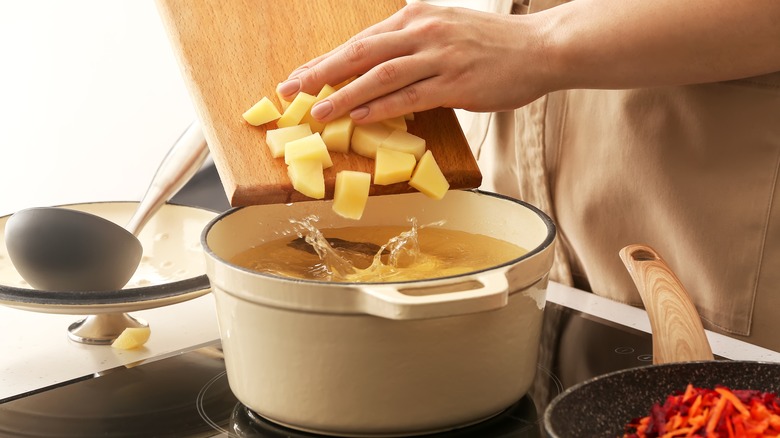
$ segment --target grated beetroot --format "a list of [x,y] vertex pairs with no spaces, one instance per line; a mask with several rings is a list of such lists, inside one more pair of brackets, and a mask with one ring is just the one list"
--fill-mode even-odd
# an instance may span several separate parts
[[686,437],[729,438],[780,437],[780,406],[777,394],[748,389],[734,390],[721,386],[711,389],[695,387],[690,383],[685,390],[668,396],[663,404],[655,403],[647,416],[631,420],[626,426],[623,438],[663,438]]

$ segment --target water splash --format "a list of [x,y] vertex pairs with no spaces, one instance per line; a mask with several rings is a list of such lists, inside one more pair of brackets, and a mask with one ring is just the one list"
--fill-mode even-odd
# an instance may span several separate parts
[[310,215],[301,220],[289,219],[295,228],[297,236],[304,239],[315,251],[320,259],[324,264],[319,268],[325,270],[325,274],[331,281],[336,277],[343,277],[347,276],[355,271],[353,264],[343,257],[333,248],[319,229],[315,225],[319,220],[318,215]]
[[372,244],[360,242],[349,242],[345,245],[335,249],[315,224],[319,221],[319,216],[311,215],[301,220],[291,219],[290,222],[295,226],[297,236],[304,239],[314,250],[322,263],[314,268],[317,272],[313,272],[319,277],[326,277],[331,281],[359,282],[364,281],[388,281],[398,274],[400,268],[412,266],[417,263],[421,253],[419,242],[419,230],[426,227],[444,225],[445,221],[439,221],[424,225],[419,225],[416,218],[409,218],[410,229],[390,238],[387,243],[378,247],[371,260],[371,264],[365,270],[356,266],[356,260],[364,258],[367,247]]

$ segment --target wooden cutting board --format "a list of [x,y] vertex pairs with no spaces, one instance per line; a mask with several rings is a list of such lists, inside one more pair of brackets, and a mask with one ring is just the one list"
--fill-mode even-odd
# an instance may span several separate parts
[[[243,120],[241,114],[265,95],[278,104],[274,89],[291,71],[305,62],[339,45],[361,30],[393,14],[406,3],[402,0],[253,0],[157,0],[158,9],[175,53],[229,201],[234,206],[292,202],[310,199],[292,189],[283,158],[272,158],[264,142],[266,130],[276,128],[273,124],[254,128]],[[453,190],[480,186],[482,176],[452,109],[439,108],[415,114],[415,120],[409,122],[409,132],[424,138]],[[336,173],[343,169],[373,172],[373,161],[354,154],[332,153],[334,167],[325,170],[326,198],[332,199]],[[385,186],[372,185],[370,195],[377,195],[415,191],[406,182]]]

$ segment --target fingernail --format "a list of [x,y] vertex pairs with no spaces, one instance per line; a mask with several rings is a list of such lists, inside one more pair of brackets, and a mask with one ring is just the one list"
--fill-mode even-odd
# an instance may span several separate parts
[[299,91],[301,87],[301,83],[300,79],[294,78],[282,83],[278,85],[277,90],[279,94],[286,97],[294,94]]
[[320,120],[326,117],[331,113],[333,109],[333,105],[330,100],[324,100],[315,104],[312,108],[310,112],[312,117],[318,120]]
[[359,120],[365,118],[369,113],[369,108],[366,106],[361,106],[357,108],[356,108],[350,112],[350,117],[354,120]]
[[307,67],[303,66],[305,67],[300,67],[293,71],[293,73],[292,71],[288,77],[288,79],[294,78],[302,72],[308,69],[308,67]]

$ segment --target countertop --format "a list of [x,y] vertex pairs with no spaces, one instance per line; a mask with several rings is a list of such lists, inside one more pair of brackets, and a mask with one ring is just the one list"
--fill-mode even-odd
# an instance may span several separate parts
[[[139,200],[169,147],[194,118],[194,111],[152,1],[122,0],[83,0],[72,2],[38,0],[26,2],[0,1],[0,54],[3,66],[0,72],[0,143],[2,150],[0,216],[23,208],[81,202]],[[219,337],[212,295],[208,294],[185,303],[132,313],[148,321],[154,333],[144,348],[134,351],[120,351],[108,347],[77,344],[68,340],[65,329],[80,316],[37,313],[0,306],[0,401],[112,368],[157,359],[217,341]],[[640,310],[551,282],[548,292],[548,300],[648,332],[647,314]],[[715,354],[735,359],[780,361],[780,354],[708,332]]]
[[[132,313],[150,322],[153,335],[143,348],[135,350],[117,350],[107,346],[89,346],[68,341],[65,329],[77,318],[71,315],[57,315],[29,312],[0,306],[0,341],[4,352],[0,357],[0,401],[121,366],[131,367],[144,361],[156,360],[218,341],[219,335],[212,294],[208,294],[190,301],[166,307]],[[650,325],[646,314],[643,310],[605,299],[589,293],[551,282],[547,292],[547,300],[595,316],[649,333]],[[706,332],[714,353],[728,359],[780,362],[780,353],[749,344],[711,332]]]

